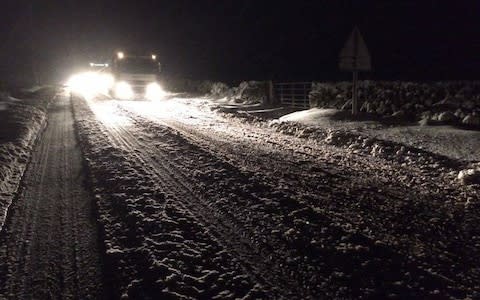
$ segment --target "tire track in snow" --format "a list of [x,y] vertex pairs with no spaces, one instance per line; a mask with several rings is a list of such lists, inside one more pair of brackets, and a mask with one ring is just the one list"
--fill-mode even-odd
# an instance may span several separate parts
[[[278,238],[264,242],[280,251],[269,256],[273,258],[273,268],[266,266],[270,274],[266,275],[267,281],[279,283],[278,288],[285,289],[283,296],[299,295],[306,297],[325,295],[345,296],[351,293],[361,295],[366,291],[360,291],[373,283],[364,281],[373,280],[382,285],[383,275],[389,274],[402,281],[402,271],[419,276],[427,277],[429,282],[435,282],[438,287],[440,279],[415,268],[387,247],[379,245],[360,235],[343,231],[334,220],[315,212],[301,204],[293,202],[279,212],[285,214],[291,219],[285,222],[293,226],[308,231],[300,233],[292,228],[280,230],[293,235],[289,249],[284,248],[285,243]],[[145,161],[145,165],[157,165],[156,169],[171,170],[177,177],[185,170],[195,169],[195,164],[183,164],[170,155],[167,150],[161,150],[165,147],[180,153],[180,157],[189,160],[196,155],[200,158],[204,155],[214,166],[219,160],[193,145],[182,137],[177,135],[169,127],[155,126],[150,127],[147,122],[137,117],[128,120],[128,127],[114,126],[115,135],[126,135],[130,148]],[[250,228],[246,235],[255,239],[262,235],[269,234],[252,224],[252,220],[245,219],[242,214],[261,222],[272,217],[272,213],[267,213],[263,210],[256,212],[247,206],[237,210],[232,217],[240,227]],[[351,271],[352,264],[362,270],[354,276],[359,282],[346,289],[336,282],[338,276],[344,277],[344,273],[335,269]],[[214,202],[220,199],[213,194],[223,192],[217,189],[212,193],[202,196],[206,199],[210,197],[212,210],[222,211],[222,205]],[[364,277],[363,263],[371,261],[376,266],[378,274],[370,274],[373,278]],[[242,201],[249,201],[247,194],[239,197],[230,198],[229,207],[236,209]],[[226,175],[235,180],[243,180],[240,172],[235,167]],[[353,242],[353,248],[361,250],[348,259],[345,252]],[[268,261],[268,255],[264,253],[256,253],[256,257],[250,261]],[[162,145],[155,151],[149,152],[155,142],[164,139]],[[161,163],[169,162],[167,167],[160,166],[150,157],[160,157]],[[218,223],[217,218],[226,218],[220,214],[206,221],[212,224]],[[190,175],[176,180],[182,182],[195,180]],[[310,243],[316,239],[320,241],[322,251]],[[269,230],[276,227],[267,220],[265,224]],[[273,199],[280,202],[282,198],[289,199],[287,194]],[[115,110],[113,105],[112,110],[123,118],[130,118]],[[314,228],[324,228],[319,232],[308,232]],[[414,295],[420,291],[409,290],[410,295]],[[288,282],[287,277],[290,281],[288,286],[282,286],[282,282]],[[265,204],[257,203],[255,208],[261,208]],[[147,133],[155,132],[159,133],[151,137]],[[302,254],[302,247],[309,249]],[[319,252],[312,256],[311,250]],[[307,239],[296,245],[298,240]],[[221,162],[220,166],[230,167]],[[228,242],[228,234],[223,238]],[[201,210],[192,212],[197,215]],[[379,253],[383,259],[378,260]],[[306,222],[299,225],[295,222]],[[302,220],[304,213],[307,218]],[[236,235],[236,231],[229,234]],[[373,290],[374,294],[380,292]],[[281,224],[275,224],[282,228]],[[354,288],[348,292],[348,288]],[[227,186],[227,191],[231,188]]]
[[95,222],[91,215],[91,204],[90,195],[83,187],[83,175],[81,154],[76,142],[73,130],[73,120],[68,99],[60,96],[57,102],[53,104],[49,112],[49,123],[35,150],[25,175],[25,179],[9,215],[5,231],[1,238],[0,254],[2,269],[0,276],[5,279],[0,282],[0,295],[8,298],[81,299],[97,299],[102,297],[101,263],[98,254]]
[[[100,209],[100,217],[106,233],[105,241],[107,250],[119,288],[118,295],[143,298],[156,297],[230,298],[234,297],[261,298],[263,288],[254,281],[241,267],[241,262],[233,256],[230,249],[225,248],[213,229],[198,221],[201,215],[195,215],[184,205],[190,196],[176,190],[178,184],[166,174],[155,172],[132,144],[130,139],[124,139],[122,131],[118,132],[112,124],[101,125],[90,110],[82,103],[77,103],[75,110],[80,134],[88,161],[95,178],[94,184]],[[165,252],[168,248],[175,251]],[[194,256],[188,253],[193,251]]]
[[[192,181],[179,168],[169,162],[169,157],[160,151],[153,153],[148,153],[148,146],[139,140],[132,131],[120,125],[121,126],[105,126],[114,144],[127,150],[148,172],[158,179],[157,183],[163,191],[169,193],[172,197],[172,204],[189,215],[208,228],[208,232],[229,252],[233,252],[233,256],[239,259],[246,273],[252,275],[255,281],[267,286],[272,290],[271,282],[276,282],[275,287],[284,286],[290,287],[289,292],[283,295],[293,297],[295,294],[289,294],[298,288],[290,283],[283,275],[275,277],[272,281],[272,274],[265,274],[275,271],[272,267],[275,263],[258,260],[260,250],[245,237],[250,235],[231,220],[217,214],[207,202],[196,194],[193,187],[185,183]],[[300,295],[303,291],[297,290],[296,295]],[[273,294],[277,292],[269,291]]]
[[[234,145],[230,147],[226,142],[217,142],[223,138],[218,136],[212,137],[207,135],[203,136],[201,128],[202,124],[197,128],[190,125],[185,125],[180,122],[175,120],[175,116],[168,118],[159,118],[154,120],[161,126],[149,125],[147,121],[133,110],[129,110],[130,104],[124,105],[119,102],[118,104],[128,116],[135,120],[138,126],[143,126],[144,130],[138,130],[138,132],[155,132],[155,130],[161,130],[162,126],[167,126],[187,137],[189,141],[193,141],[193,142],[211,153],[216,153],[212,155],[224,156],[229,161],[233,161],[230,159],[232,153],[238,154],[239,153],[238,149],[234,151],[233,147],[237,146],[240,143],[231,141]],[[375,183],[364,177],[359,177],[357,180],[361,187],[367,182],[367,188],[356,191],[349,191],[343,196],[354,197],[356,193],[360,192],[362,196],[366,196],[368,197],[374,193],[378,199],[378,206],[372,206],[372,208],[381,208],[383,207],[388,208],[388,206],[384,206],[383,202],[387,201],[392,201],[396,199],[400,203],[405,202],[404,198],[405,196],[405,191],[400,188],[394,187],[393,189],[388,186],[389,182]],[[321,210],[323,215],[324,213],[335,222],[344,223],[342,227],[348,228],[349,227],[354,229],[359,224],[365,224],[363,219],[359,219],[357,224],[351,222],[362,215],[353,215],[358,213],[358,207],[351,207],[352,211],[338,211],[338,212],[326,210]],[[453,284],[453,281],[441,274],[448,274],[448,276],[452,278],[457,274],[448,269],[443,269],[438,275],[434,272],[429,271],[430,263],[424,263],[425,272],[421,269],[412,272],[427,274],[422,276],[430,276],[432,281],[440,281],[446,280],[444,285],[454,286],[461,282],[457,282],[457,284]],[[376,177],[377,168],[384,168],[380,171],[392,173],[396,170],[394,166],[387,165],[383,167],[384,162],[375,158],[370,159],[371,169],[368,168],[363,170],[368,172],[374,170],[372,174]],[[432,191],[428,191],[420,198],[428,205],[437,205],[436,202],[441,199],[436,199]],[[390,228],[388,223],[382,222],[378,224],[383,227],[382,223],[388,226],[378,231],[389,234],[393,233],[390,239],[396,243],[396,235],[402,232],[397,233],[392,230],[402,229],[400,228]],[[343,195],[341,191],[346,187],[349,188],[353,185],[346,182],[339,182],[337,186],[330,186],[333,182],[329,181],[329,185],[333,190],[337,189],[336,193],[340,197]],[[419,194],[415,191],[411,191],[407,191],[408,198],[406,202],[413,204],[412,200],[424,193]],[[435,247],[439,247],[439,249],[434,249],[438,254],[441,255],[444,253],[445,249],[442,243],[439,243],[439,246],[435,245]],[[306,191],[313,192],[316,190],[306,185],[301,188],[296,188],[298,191]],[[410,169],[406,168],[399,171],[409,171],[407,172],[415,171],[415,169]],[[423,243],[426,241],[420,240],[412,241],[416,243]],[[382,195],[382,191],[388,191],[388,195]],[[397,251],[395,246],[388,251]],[[353,213],[352,218],[347,217],[349,213]],[[379,218],[385,213],[380,211]],[[455,294],[455,287],[451,293]],[[454,255],[463,255],[461,252]],[[213,147],[211,146],[217,143],[219,144]],[[392,197],[387,200],[386,196]],[[149,149],[146,147],[142,147],[142,149]],[[357,203],[357,201],[352,201],[352,203]],[[159,138],[161,136],[156,136],[155,138]],[[394,219],[392,225],[396,222]],[[427,236],[429,234],[427,230],[426,232]],[[404,245],[398,244],[399,247]],[[185,168],[189,168],[188,164]],[[225,153],[231,150],[228,154]],[[243,161],[241,157],[238,158]],[[452,197],[454,196],[450,195],[448,196]],[[371,215],[375,217],[375,214]],[[450,230],[447,227],[446,230]],[[378,232],[374,233],[378,235]],[[417,264],[414,261],[413,264]],[[358,169],[359,165],[356,166]],[[295,189],[293,186],[292,189]]]
[[[279,133],[264,125],[239,121],[235,118],[227,119],[214,113],[197,112],[195,108],[181,107],[187,110],[187,115],[174,111],[172,115],[162,114],[158,115],[158,109],[153,104],[151,110],[147,110],[142,102],[138,107],[131,102],[116,101],[116,105],[133,119],[142,120],[136,124],[152,122],[169,127],[185,136],[187,140],[212,154],[245,170],[267,174],[272,172],[272,165],[276,177],[271,177],[274,181],[279,179],[293,191],[298,191],[298,197],[309,193],[307,202],[333,219],[345,224],[344,229],[357,228],[373,239],[380,239],[403,248],[397,251],[409,254],[419,248],[434,250],[433,256],[441,255],[452,250],[445,247],[452,235],[462,236],[462,226],[470,226],[468,219],[465,224],[458,224],[460,218],[463,214],[463,202],[476,195],[467,188],[463,189],[451,181],[451,177],[436,170],[426,170],[424,165],[406,164],[374,155],[357,155],[348,149],[324,144],[324,140],[306,139]],[[447,237],[435,244],[431,244],[431,234],[439,229],[436,225],[430,226],[432,217],[429,211],[437,211],[446,224],[442,229]],[[420,237],[413,240],[398,227],[398,222],[407,218]],[[460,249],[448,255],[469,257]],[[457,276],[448,267],[441,272],[449,273],[448,278]],[[471,251],[473,247],[468,238],[462,241]],[[449,223],[454,223],[458,232],[452,233]],[[221,125],[219,130],[215,129],[217,123],[228,123],[228,127]],[[188,114],[195,116],[194,126],[188,118]],[[375,221],[366,224],[365,217]],[[452,171],[447,167],[443,172]],[[323,132],[319,127],[319,136]],[[255,155],[243,155],[251,152]]]

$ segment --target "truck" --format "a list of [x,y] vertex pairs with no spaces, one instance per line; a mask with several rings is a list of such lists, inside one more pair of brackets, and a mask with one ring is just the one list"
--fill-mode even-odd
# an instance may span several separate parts
[[156,54],[140,55],[118,51],[115,55],[109,67],[114,79],[114,83],[110,90],[111,96],[117,99],[128,100],[140,99],[157,100],[161,98],[164,93],[159,83],[159,78],[162,65],[158,62]]

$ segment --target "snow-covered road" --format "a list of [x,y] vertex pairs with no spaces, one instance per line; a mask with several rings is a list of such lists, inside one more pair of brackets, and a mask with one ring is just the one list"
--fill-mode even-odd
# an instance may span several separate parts
[[78,131],[93,181],[107,253],[107,267],[119,289],[115,293],[142,298],[167,296],[201,298],[258,297],[262,298],[379,297],[393,296],[422,298],[436,296],[464,297],[479,292],[479,237],[478,216],[474,212],[478,204],[478,193],[474,188],[463,186],[452,180],[461,164],[428,155],[428,164],[417,164],[354,151],[318,140],[287,135],[261,122],[251,122],[212,112],[204,99],[183,99],[173,98],[161,102],[127,101],[87,101],[76,99],[74,107]]
[[70,102],[68,97],[56,97],[55,103],[51,105],[48,114],[48,125],[35,148],[18,194],[9,210],[9,215],[0,239],[0,298],[5,299],[97,299],[102,297],[103,290],[102,282],[100,250],[91,194],[85,186],[86,176],[82,161],[82,155],[75,135]]

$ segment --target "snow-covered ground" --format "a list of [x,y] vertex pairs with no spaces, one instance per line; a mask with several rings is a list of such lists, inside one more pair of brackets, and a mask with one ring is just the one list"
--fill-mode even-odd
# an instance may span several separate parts
[[21,100],[3,93],[0,97],[0,204],[0,229],[3,227],[8,209],[16,192],[28,161],[30,157],[33,145],[41,130],[45,127],[46,121],[46,109],[54,93],[52,90],[36,90],[25,95],[29,97]]
[[[9,263],[1,266],[0,275],[12,273],[9,291],[37,286],[53,281],[57,293],[94,282],[100,275],[96,253],[94,226],[83,181],[92,189],[103,257],[102,264],[107,295],[140,299],[250,299],[261,298],[284,299],[309,298],[421,298],[474,299],[480,297],[480,193],[478,187],[480,163],[479,132],[447,126],[398,125],[368,116],[360,120],[351,120],[344,111],[317,108],[301,111],[283,107],[264,106],[260,103],[263,86],[253,82],[231,90],[221,84],[212,84],[213,94],[203,98],[172,94],[161,101],[127,101],[73,98],[74,126],[88,172],[79,177],[81,159],[73,133],[68,101],[59,102],[49,111],[54,118],[39,147],[39,164],[32,166],[24,192],[32,201],[25,201],[16,212],[19,216],[35,215],[31,224],[28,217],[17,218],[7,233],[17,232],[21,238],[2,236],[9,245],[0,254],[9,257]],[[45,125],[49,94],[34,89],[23,93],[46,97],[31,97],[38,100],[22,100],[6,96],[0,102],[0,185],[0,207],[4,212],[11,202],[30,156],[33,143]],[[60,263],[51,264],[57,239],[61,245]],[[22,265],[34,275],[15,273],[14,266]],[[67,276],[80,276],[80,268],[91,275],[73,279]],[[31,255],[22,261],[22,251]],[[55,276],[48,276],[47,270],[55,270]],[[89,223],[86,227],[69,226]],[[55,146],[62,151],[51,153]],[[57,180],[59,175],[69,180]]]
[[279,122],[295,122],[315,128],[316,127],[345,128],[359,131],[366,135],[383,140],[388,140],[422,149],[456,159],[474,161],[480,161],[480,131],[456,128],[452,126],[442,125],[437,126],[433,125],[382,125],[381,123],[373,121],[365,121],[361,122],[357,121],[340,120],[335,117],[343,113],[335,109],[328,109],[312,108],[312,109],[295,112],[283,116],[279,118]]
[[[421,156],[440,156],[448,160],[456,161],[466,168],[463,173],[459,171],[458,178],[469,183],[473,181],[480,183],[480,130],[476,129],[461,128],[450,125],[404,123],[406,122],[386,122],[382,119],[371,115],[361,115],[355,120],[351,118],[348,111],[333,109],[314,108],[303,110],[294,109],[287,107],[266,107],[259,103],[243,103],[224,98],[222,99],[211,99],[207,104],[213,110],[254,122],[267,124],[283,133],[309,139],[314,139],[328,143],[334,143],[338,146],[349,148],[357,152],[369,153],[375,155],[386,151],[384,145],[391,149],[384,155],[392,155],[393,158],[401,156],[406,152]],[[468,171],[468,178],[464,180],[465,171]],[[374,150],[365,143],[376,146]]]
[[[107,257],[106,266],[117,296],[191,298],[381,298],[392,297],[415,298],[474,298],[479,296],[480,260],[479,194],[477,186],[463,183],[457,179],[459,172],[470,167],[472,161],[460,160],[446,150],[422,149],[397,139],[381,140],[372,135],[384,126],[373,122],[343,122],[326,117],[333,112],[317,111],[300,113],[277,119],[290,110],[265,107],[252,103],[243,106],[239,101],[173,97],[162,101],[75,100],[74,107],[78,133],[91,175]],[[303,124],[299,121],[327,120],[329,124]]]

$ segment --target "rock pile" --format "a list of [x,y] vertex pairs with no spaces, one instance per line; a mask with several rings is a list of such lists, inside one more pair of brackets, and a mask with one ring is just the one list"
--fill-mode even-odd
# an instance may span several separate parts
[[[411,121],[419,121],[423,124],[444,124],[461,125],[469,127],[480,127],[480,82],[472,81],[422,83],[404,82],[362,81],[359,85],[359,103],[360,111],[377,115],[383,117],[396,117]],[[349,109],[352,95],[352,84],[347,82],[329,83],[319,83],[313,83],[310,95],[310,106],[315,107],[345,109]]]

